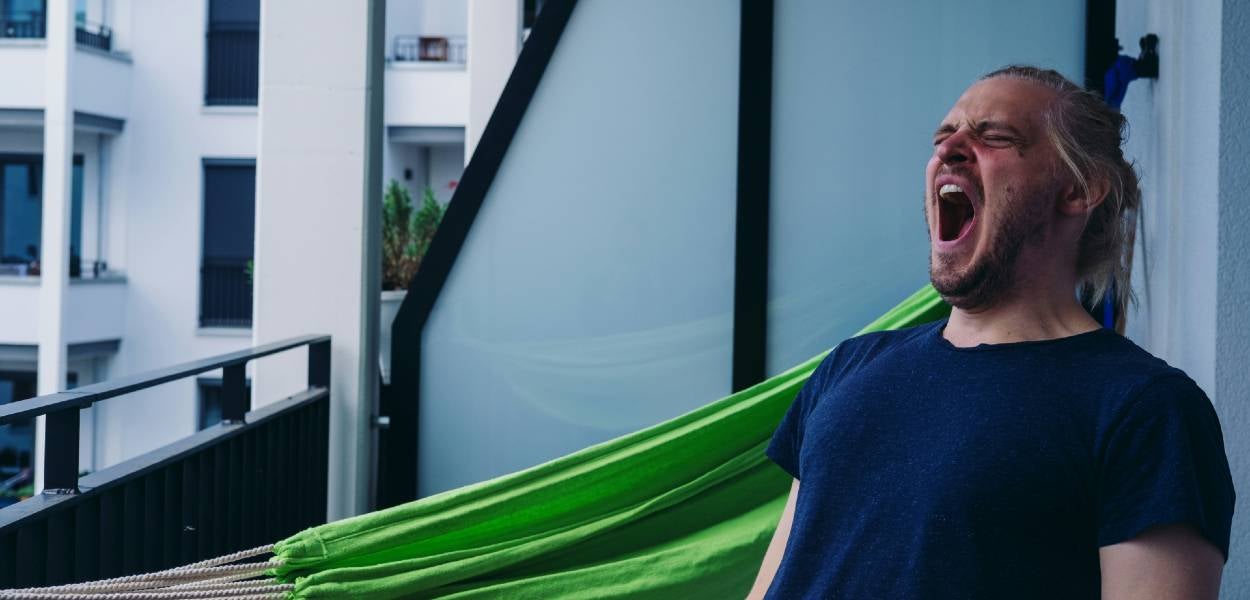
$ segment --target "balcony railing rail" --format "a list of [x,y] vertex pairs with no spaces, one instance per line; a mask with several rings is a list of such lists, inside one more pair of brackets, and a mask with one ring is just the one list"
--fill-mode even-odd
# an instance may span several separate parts
[[112,47],[112,32],[111,28],[104,24],[87,21],[79,21],[76,26],[75,33],[75,39],[77,44],[105,51],[111,51]]
[[[45,415],[44,492],[0,510],[0,588],[55,585],[158,570],[268,543],[324,521],[326,517],[330,362],[330,336],[309,335],[0,406],[0,426]],[[79,478],[79,412],[98,402],[222,368],[222,422],[162,448]],[[307,346],[307,390],[249,413],[245,384],[245,365],[254,359]]]
[[15,38],[22,39],[46,37],[46,23],[44,13],[37,11],[14,11],[12,12],[0,12],[0,38]]
[[392,60],[399,62],[436,62],[456,64],[465,64],[467,60],[467,37],[461,36],[396,35],[393,41],[392,48]]
[[200,327],[250,327],[252,323],[253,309],[253,288],[246,260],[206,260],[201,268],[200,289]]

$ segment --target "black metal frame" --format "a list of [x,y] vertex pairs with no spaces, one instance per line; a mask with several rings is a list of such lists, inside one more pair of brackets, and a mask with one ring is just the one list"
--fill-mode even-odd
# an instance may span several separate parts
[[[392,325],[392,384],[382,390],[382,414],[390,418],[388,429],[383,430],[379,486],[379,506],[389,506],[418,497],[417,482],[418,431],[420,396],[421,337],[424,327],[468,233],[577,0],[548,0],[543,6],[515,68],[452,199],[444,219]],[[775,0],[740,0],[741,16],[737,206],[732,389],[739,390],[763,380],[766,374],[768,267],[771,159],[771,112]],[[1087,82],[1095,72],[1099,81],[1106,67],[1099,67],[1098,48],[1114,47],[1114,0],[1087,0],[1086,66]]]
[[770,200],[774,6],[773,0],[742,0],[741,6],[740,40],[751,40],[750,44],[740,42],[736,233],[735,258],[732,389],[736,392],[766,379],[766,368]]
[[1087,0],[1086,11],[1085,59],[1084,61],[1086,89],[1096,92],[1101,98],[1103,91],[1105,74],[1115,60],[1120,50],[1115,34],[1116,4],[1115,0]]
[[[0,406],[0,426],[45,415],[44,493],[0,510],[0,587],[49,585],[158,569],[263,543],[324,521],[326,517],[330,357],[330,336],[308,335]],[[220,368],[223,372],[223,423],[146,454],[79,478],[79,412],[92,404]],[[307,345],[307,390],[250,413],[242,378],[247,363],[253,360]]]

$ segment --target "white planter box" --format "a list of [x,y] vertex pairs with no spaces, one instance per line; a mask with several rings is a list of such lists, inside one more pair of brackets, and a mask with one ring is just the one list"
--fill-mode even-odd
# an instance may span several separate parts
[[391,377],[391,328],[394,320],[406,295],[406,290],[381,291],[381,303],[379,324],[380,328],[379,342],[380,340],[379,356],[383,383],[389,385]]

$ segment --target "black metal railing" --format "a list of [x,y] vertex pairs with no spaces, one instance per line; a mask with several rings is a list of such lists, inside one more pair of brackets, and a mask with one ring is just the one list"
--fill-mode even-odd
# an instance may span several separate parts
[[201,327],[250,327],[252,323],[253,309],[253,288],[247,261],[233,260],[205,260],[200,272],[200,316],[199,321]]
[[465,64],[467,60],[467,38],[463,36],[434,36],[398,35],[393,39],[391,59],[398,62],[440,62],[458,64]]
[[206,95],[205,100],[206,105],[256,105],[258,97],[259,51],[259,31],[256,23],[244,23],[233,25],[226,23],[215,23],[207,35]]
[[[154,571],[273,542],[326,520],[329,415],[330,337],[306,336],[0,406],[0,425],[46,416],[44,470],[45,492],[0,510],[0,588],[47,586]],[[223,372],[223,422],[159,449],[79,478],[79,412],[95,403],[220,368]],[[246,364],[251,360],[304,346],[308,348],[307,390],[248,413],[244,382]]]
[[112,33],[111,28],[105,25],[92,22],[82,21],[77,24],[75,31],[75,39],[77,44],[105,51],[111,51]]
[[46,25],[45,16],[42,12],[34,11],[0,13],[0,38],[46,38]]

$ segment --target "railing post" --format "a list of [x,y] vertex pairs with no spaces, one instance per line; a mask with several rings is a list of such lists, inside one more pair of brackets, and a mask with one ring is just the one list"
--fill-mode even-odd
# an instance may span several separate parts
[[249,408],[247,399],[245,381],[245,370],[246,362],[223,367],[222,408],[222,422],[227,423],[244,423],[245,415]]
[[78,486],[79,450],[79,409],[76,407],[47,414],[45,424],[44,488],[46,492],[57,493],[77,493]]
[[330,378],[330,340],[313,343],[308,346],[308,365],[307,378],[309,387],[322,387],[329,388]]

